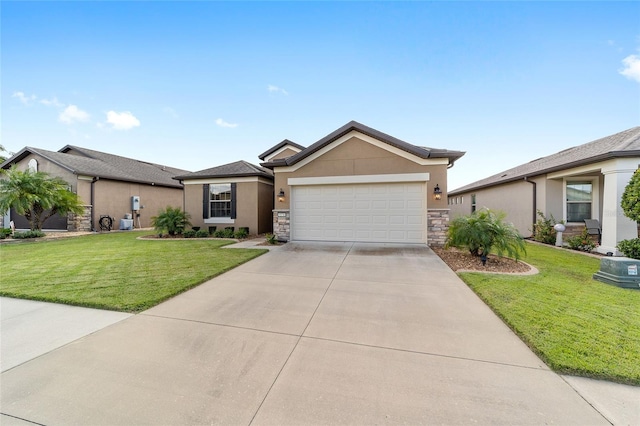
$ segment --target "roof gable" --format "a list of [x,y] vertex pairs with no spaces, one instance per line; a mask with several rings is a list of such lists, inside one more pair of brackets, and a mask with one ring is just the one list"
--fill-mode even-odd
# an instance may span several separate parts
[[450,196],[472,190],[493,186],[517,180],[535,176],[597,162],[612,158],[623,157],[640,157],[640,127],[636,127],[574,147],[569,148],[548,156],[542,157],[464,186],[449,192]]
[[296,152],[299,152],[305,149],[305,147],[289,140],[286,139],[264,152],[258,156],[259,160],[268,161],[271,159],[266,157],[272,157],[279,152],[281,152],[287,148],[289,148]]
[[323,150],[326,150],[332,144],[352,132],[357,132],[389,146],[422,159],[441,158],[447,158],[450,164],[465,154],[464,152],[430,148],[413,145],[384,133],[359,123],[355,121],[351,121],[293,156],[283,159],[274,160],[270,162],[262,163],[263,166],[271,168],[292,166]]
[[238,161],[226,164],[203,170],[181,175],[175,176],[174,179],[185,180],[207,178],[218,178],[225,177],[225,178],[254,176],[264,177],[269,179],[273,179],[273,175],[272,171],[245,161]]
[[30,147],[26,147],[18,153],[3,163],[1,167],[5,169],[19,162],[30,154],[36,154],[77,175],[93,176],[105,179],[140,183],[181,188],[181,185],[171,178],[176,174],[186,172],[183,170],[169,167],[88,149],[68,145],[56,152]]

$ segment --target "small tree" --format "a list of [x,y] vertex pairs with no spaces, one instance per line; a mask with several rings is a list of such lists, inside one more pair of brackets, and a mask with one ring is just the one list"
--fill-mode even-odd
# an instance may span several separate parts
[[621,201],[621,206],[626,217],[637,222],[640,222],[640,169],[637,169],[634,173],[623,193]]
[[183,233],[186,227],[192,224],[189,222],[190,216],[187,212],[183,212],[180,208],[168,206],[163,210],[161,210],[158,215],[151,218],[153,227],[160,233],[165,231],[172,236]]
[[449,228],[446,246],[450,247],[465,248],[474,256],[488,255],[492,250],[501,256],[505,253],[509,256],[518,259],[521,252],[525,252],[524,241],[517,230],[512,224],[504,222],[505,213],[501,212],[495,212],[488,209],[481,209],[468,216],[459,217],[453,220]]
[[58,177],[52,177],[45,172],[20,171],[14,166],[10,169],[2,172],[5,176],[0,179],[0,211],[4,212],[12,208],[20,215],[24,215],[29,222],[32,231],[41,230],[44,222],[50,217],[56,214],[65,214],[69,213],[82,214],[84,209],[78,195],[68,190],[68,183]]

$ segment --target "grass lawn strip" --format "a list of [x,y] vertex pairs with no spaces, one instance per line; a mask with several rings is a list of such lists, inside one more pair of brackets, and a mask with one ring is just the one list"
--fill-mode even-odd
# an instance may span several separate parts
[[527,254],[523,260],[537,267],[541,273],[530,276],[514,276],[461,273],[461,277],[537,354],[554,370],[559,373],[597,378],[640,386],[640,291],[615,287],[593,280],[591,275],[599,269],[599,259],[539,245],[527,244]]
[[227,240],[194,239],[189,241],[136,240],[143,232],[129,232],[94,235],[47,241],[0,245],[0,295],[4,296],[60,303],[136,313],[149,308],[173,296],[202,283],[268,251],[257,249],[244,249],[222,250],[221,247],[232,242]]

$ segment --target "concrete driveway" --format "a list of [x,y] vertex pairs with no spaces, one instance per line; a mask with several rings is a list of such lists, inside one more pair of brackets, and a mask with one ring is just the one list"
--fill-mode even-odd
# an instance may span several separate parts
[[161,424],[471,424],[611,424],[559,376],[549,370],[427,247],[349,243],[289,243],[171,300],[2,373],[1,380],[1,424]]

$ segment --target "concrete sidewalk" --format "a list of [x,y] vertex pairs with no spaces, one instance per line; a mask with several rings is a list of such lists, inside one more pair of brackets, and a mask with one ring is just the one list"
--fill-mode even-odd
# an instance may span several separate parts
[[131,316],[125,313],[86,308],[34,301],[0,297],[0,370],[5,371],[94,332]]
[[[587,389],[593,382],[576,384],[551,372],[431,250],[423,246],[377,245],[345,243],[289,243],[156,307],[4,372],[1,377],[1,424],[22,424],[26,421],[44,424],[376,424],[402,423],[417,424],[626,424],[640,417],[620,417],[614,404],[592,392],[602,405],[587,401],[576,389]],[[632,399],[637,388],[623,387]]]

